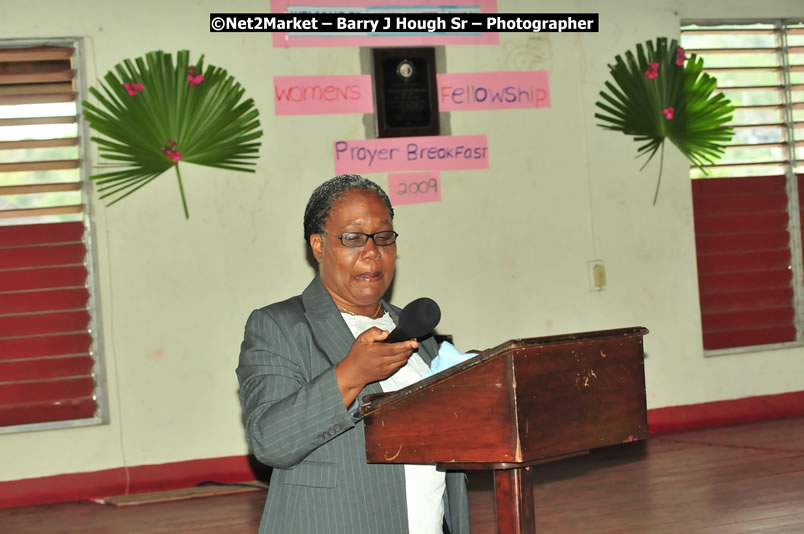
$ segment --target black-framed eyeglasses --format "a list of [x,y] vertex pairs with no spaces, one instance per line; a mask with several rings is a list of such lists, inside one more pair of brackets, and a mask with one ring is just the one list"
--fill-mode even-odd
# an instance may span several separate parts
[[389,246],[395,243],[398,235],[395,231],[389,230],[369,234],[358,232],[346,232],[340,235],[334,236],[339,239],[344,246],[350,248],[359,248],[365,246],[369,238],[373,239],[376,246]]

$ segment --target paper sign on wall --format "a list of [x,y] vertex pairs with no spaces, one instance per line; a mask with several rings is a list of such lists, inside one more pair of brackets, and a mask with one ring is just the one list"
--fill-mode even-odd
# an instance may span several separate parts
[[514,71],[512,72],[494,72],[439,74],[437,76],[439,111],[528,108],[542,108],[551,106],[547,71]]
[[431,202],[437,202],[441,200],[441,190],[440,173],[436,172],[428,172],[424,173],[405,173],[389,174],[388,181],[388,194],[391,201],[392,205],[400,205]]
[[374,111],[371,75],[334,75],[332,76],[275,76],[273,80],[275,109],[275,115],[358,113],[370,113]]
[[474,169],[485,169],[489,167],[487,135],[474,135],[472,136],[435,136],[388,138],[360,140],[339,140],[334,142],[334,156],[336,173],[373,173],[399,171],[424,171]]

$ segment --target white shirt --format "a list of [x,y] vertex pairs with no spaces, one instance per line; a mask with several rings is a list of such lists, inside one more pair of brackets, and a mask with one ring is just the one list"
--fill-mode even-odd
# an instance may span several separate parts
[[[442,526],[444,510],[445,473],[436,470],[435,465],[404,464],[408,521],[410,534],[442,534]],[[427,365],[415,351],[406,364],[379,384],[385,393],[403,388],[420,380],[429,369]],[[343,318],[355,337],[374,326],[384,330],[393,331],[395,325],[388,312],[378,319],[341,313]]]

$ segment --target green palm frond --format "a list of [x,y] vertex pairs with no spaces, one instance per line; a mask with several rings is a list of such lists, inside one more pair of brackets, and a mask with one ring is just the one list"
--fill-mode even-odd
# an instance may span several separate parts
[[[189,51],[177,52],[175,64],[172,56],[161,51],[154,51],[134,60],[126,59],[107,74],[97,88],[92,87],[88,90],[98,103],[83,102],[84,114],[90,127],[99,135],[91,137],[99,146],[101,156],[108,164],[102,166],[104,172],[90,176],[97,183],[101,198],[109,199],[109,205],[116,203],[152,181],[171,167],[175,167],[185,216],[189,218],[178,161],[231,170],[254,172],[262,137],[258,112],[252,99],[243,99],[245,91],[224,69],[210,65],[204,68],[203,55],[195,65],[189,64]],[[131,88],[136,94],[132,95],[125,84],[142,84]]]
[[[620,55],[615,57],[615,65],[608,65],[614,82],[605,82],[606,90],[599,93],[601,100],[595,104],[602,112],[595,113],[601,127],[631,135],[638,144],[637,157],[647,155],[646,165],[661,148],[661,163],[653,204],[657,200],[662,171],[664,144],[667,138],[697,167],[713,163],[723,155],[725,145],[733,138],[733,129],[726,125],[732,120],[733,104],[722,94],[712,94],[716,87],[716,79],[703,71],[703,60],[694,54],[682,65],[677,64],[678,41],[658,37],[655,42],[650,41],[636,46],[636,54],[627,50],[624,60]],[[651,64],[657,64],[656,76],[652,78],[646,74],[651,68]]]

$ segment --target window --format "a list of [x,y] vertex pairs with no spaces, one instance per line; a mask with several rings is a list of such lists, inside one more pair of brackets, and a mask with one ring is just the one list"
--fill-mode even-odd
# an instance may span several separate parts
[[800,208],[804,174],[804,25],[787,21],[774,21],[766,23],[708,26],[704,23],[691,23],[682,27],[681,44],[688,54],[695,53],[704,58],[705,71],[718,78],[718,87],[735,105],[734,122],[735,136],[721,161],[706,167],[708,175],[695,168],[691,172],[704,350],[709,354],[800,345],[804,340],[804,280]]
[[84,148],[81,132],[80,107],[79,42],[71,41],[40,43],[0,42],[0,432],[95,424],[103,421],[103,371],[98,352],[99,341],[90,220],[88,213]]

